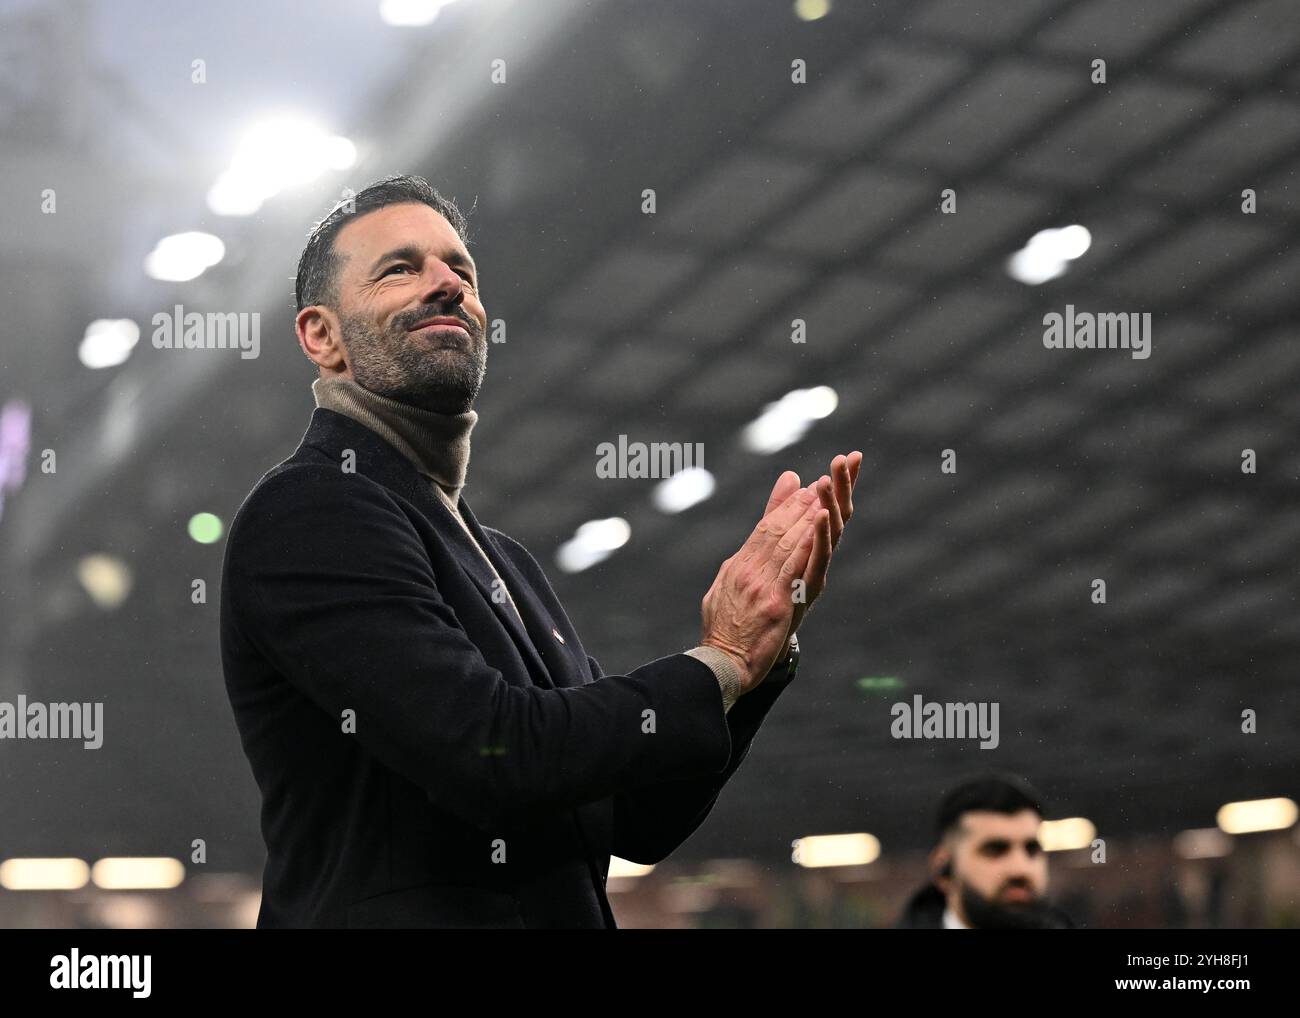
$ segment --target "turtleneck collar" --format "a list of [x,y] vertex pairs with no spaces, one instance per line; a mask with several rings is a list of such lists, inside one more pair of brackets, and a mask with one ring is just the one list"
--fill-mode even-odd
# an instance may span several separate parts
[[473,409],[459,414],[443,414],[416,407],[373,393],[349,378],[317,378],[312,385],[316,405],[356,420],[386,440],[414,464],[421,474],[435,482],[455,505],[466,480],[470,449],[470,434],[479,417]]

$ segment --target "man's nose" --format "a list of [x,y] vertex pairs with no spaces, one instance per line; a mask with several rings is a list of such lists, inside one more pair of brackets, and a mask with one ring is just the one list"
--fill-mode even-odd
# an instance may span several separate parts
[[452,306],[460,305],[464,298],[464,292],[461,277],[445,263],[434,262],[424,295],[425,303],[442,303]]

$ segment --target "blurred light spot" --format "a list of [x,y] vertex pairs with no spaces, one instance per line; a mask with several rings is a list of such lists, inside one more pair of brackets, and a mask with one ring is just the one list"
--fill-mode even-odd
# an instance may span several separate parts
[[190,897],[195,901],[205,904],[222,904],[227,905],[241,902],[246,894],[253,889],[253,882],[247,874],[232,872],[199,872],[188,879],[187,886]]
[[892,676],[874,676],[872,677],[864,677],[857,680],[856,684],[859,689],[870,692],[892,692],[902,688],[904,684],[900,677]]
[[659,899],[661,906],[670,912],[683,914],[702,913],[716,907],[718,900],[718,890],[707,882],[687,877],[677,877],[660,894]]
[[191,517],[188,524],[188,533],[193,540],[201,544],[212,544],[219,540],[223,533],[223,524],[219,517],[211,513],[201,512]]
[[1064,274],[1067,269],[1066,263],[1026,249],[1020,249],[1009,258],[1007,265],[1008,274],[1014,279],[1028,285],[1039,285]]
[[184,865],[178,859],[162,857],[110,857],[98,860],[91,869],[91,878],[95,885],[105,890],[132,889],[164,889],[177,887],[184,879]]
[[630,525],[620,516],[583,523],[577,530],[574,537],[557,550],[556,560],[560,568],[566,572],[574,573],[582,571],[608,557],[612,552],[626,543],[630,537]]
[[1092,822],[1085,818],[1075,817],[1042,822],[1039,829],[1038,838],[1044,850],[1049,852],[1074,850],[1089,847],[1096,836],[1096,829]]
[[1031,238],[1030,245],[1041,244],[1056,252],[1064,260],[1075,260],[1088,251],[1091,245],[1091,235],[1089,230],[1081,225],[1076,224],[1062,228],[1042,231]]
[[703,865],[703,871],[708,877],[712,886],[720,888],[758,888],[766,883],[764,867],[750,859],[740,858],[708,859]]
[[793,390],[774,403],[768,403],[760,416],[746,427],[742,435],[742,442],[749,451],[766,454],[774,453],[799,441],[807,432],[813,422],[831,414],[838,406],[838,395],[830,386],[819,386],[814,388]]
[[154,901],[144,896],[134,895],[107,896],[93,904],[93,911],[101,924],[110,928],[121,929],[150,929],[158,926],[162,918],[160,910]]
[[97,606],[104,610],[113,610],[120,606],[128,596],[132,587],[132,574],[130,568],[120,559],[106,554],[92,554],[82,558],[77,567],[77,573],[80,583]]
[[78,351],[79,358],[86,367],[96,369],[111,367],[123,363],[129,356],[139,339],[140,331],[138,325],[130,319],[107,320],[99,318],[88,325]]
[[6,403],[0,411],[0,516],[2,516],[5,496],[20,489],[25,479],[25,466],[30,444],[31,411],[29,405],[19,400],[15,400]]
[[1042,230],[1035,234],[1024,247],[1010,256],[1007,263],[1007,272],[1013,278],[1028,285],[1038,285],[1058,277],[1067,271],[1069,262],[1082,256],[1091,246],[1091,234],[1085,227],[1076,224],[1065,227]]
[[382,0],[380,7],[380,16],[385,23],[397,27],[416,27],[429,24],[434,21],[442,8],[450,5],[455,0]]
[[1189,829],[1179,833],[1173,840],[1173,845],[1177,854],[1186,859],[1214,858],[1229,855],[1233,849],[1233,839],[1217,828]]
[[196,278],[210,267],[220,262],[224,256],[225,248],[221,240],[213,235],[198,231],[190,231],[163,237],[145,259],[145,269],[149,276],[162,281],[183,282]]
[[796,0],[794,7],[795,14],[802,21],[814,21],[826,16],[830,10],[830,0]]
[[703,467],[688,467],[678,472],[655,487],[652,498],[656,507],[666,513],[678,513],[710,497],[715,492],[716,484],[713,474]]
[[88,882],[90,869],[84,861],[74,858],[16,858],[0,863],[0,887],[10,890],[68,890],[81,888]]
[[229,167],[222,173],[207,195],[208,206],[215,214],[227,216],[252,215],[267,200],[283,190],[311,182],[328,170],[343,171],[354,165],[357,157],[355,145],[346,138],[330,134],[310,120],[286,116],[268,119],[252,127],[241,141]]
[[877,860],[881,851],[880,841],[874,836],[867,833],[812,836],[797,839],[793,842],[792,861],[801,866],[810,868],[865,865]]
[[1226,804],[1219,810],[1216,818],[1219,828],[1230,835],[1288,828],[1296,822],[1298,812],[1296,803],[1291,798],[1275,798],[1234,802]]
[[106,461],[113,461],[129,452],[139,436],[141,408],[148,402],[142,398],[146,390],[146,384],[141,376],[132,377],[122,376],[112,388],[106,404],[98,434],[99,442],[99,456]]

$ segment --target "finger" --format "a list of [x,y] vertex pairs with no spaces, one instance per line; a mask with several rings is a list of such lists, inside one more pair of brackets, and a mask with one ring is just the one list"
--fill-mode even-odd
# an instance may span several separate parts
[[813,496],[806,506],[803,513],[797,521],[786,530],[761,566],[762,571],[769,578],[777,574],[803,536],[806,529],[815,519],[820,506],[812,489],[807,489]]
[[818,516],[814,518],[812,526],[806,526],[781,567],[775,580],[781,588],[783,596],[790,597],[794,578],[803,576],[810,559],[816,537],[817,524],[825,510],[817,508]]
[[855,451],[850,453],[848,458],[850,467],[851,479],[851,484],[855,485],[863,459],[863,454],[859,451]]
[[831,525],[832,517],[828,511],[823,509],[824,516],[819,514],[815,524],[816,533],[807,568],[812,581],[807,585],[811,590],[810,602],[823,589],[834,545],[833,534]]
[[816,492],[809,488],[799,488],[775,511],[760,521],[747,541],[745,559],[749,560],[756,556],[762,561],[771,557],[777,544],[784,536],[805,514],[810,504],[816,504]]
[[[851,517],[853,512],[852,497],[853,479],[848,457],[844,457],[843,461],[834,472],[836,495],[836,500],[841,516],[841,530]],[[835,534],[837,543],[839,534]]]
[[734,557],[737,566],[743,568],[748,567],[755,562],[760,562],[770,555],[772,548],[787,528],[787,521],[797,518],[806,502],[806,488],[796,488],[779,507],[761,519],[748,536]]
[[[817,488],[821,502],[830,515],[830,522],[832,542],[832,547],[838,542],[844,523],[836,489],[831,477],[824,475],[817,481]],[[835,460],[832,460],[832,471],[835,472]]]
[[[809,606],[813,602],[824,588],[829,567],[829,562],[833,557],[834,545],[829,542],[829,535],[827,535],[827,547],[824,557],[820,554],[820,548],[815,544],[809,563],[803,575]],[[829,527],[829,518],[826,526]]]
[[790,469],[781,474],[777,480],[763,513],[764,518],[785,502],[788,497],[800,487],[799,475]]

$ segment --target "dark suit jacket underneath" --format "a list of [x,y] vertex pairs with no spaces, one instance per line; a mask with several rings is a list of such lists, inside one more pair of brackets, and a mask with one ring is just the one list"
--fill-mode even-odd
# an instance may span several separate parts
[[[462,496],[463,517],[512,595],[527,627],[493,587],[492,573],[458,523],[410,462],[371,430],[343,415],[318,407],[298,450],[259,480],[232,522],[226,550],[221,597],[221,645],[226,684],[242,743],[263,799],[261,822],[267,853],[258,926],[616,927],[604,888],[611,853],[638,863],[658,863],[697,829],[748,752],[762,720],[792,677],[778,669],[724,714],[720,687],[710,667],[683,652],[660,658],[622,675],[605,675],[581,642],[537,561],[519,542],[478,522]],[[355,472],[344,471],[345,449],[355,456]]]

